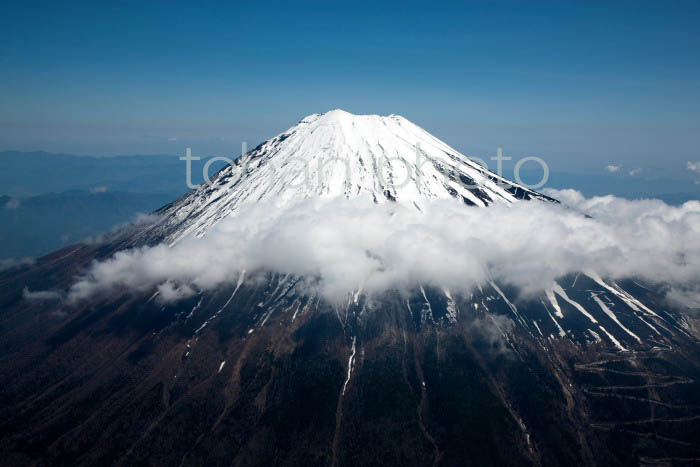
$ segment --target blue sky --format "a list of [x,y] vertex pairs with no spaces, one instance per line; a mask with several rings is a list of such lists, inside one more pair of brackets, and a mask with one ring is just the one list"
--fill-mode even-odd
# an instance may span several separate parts
[[687,160],[700,160],[700,2],[558,2],[352,3],[345,6],[313,2],[237,4],[230,2],[129,2],[3,3],[0,27],[0,148],[93,154],[182,153],[187,145],[197,153],[223,155],[239,152],[241,139],[254,144],[287,128],[306,115],[339,107],[354,113],[402,114],[466,154],[489,156],[501,145],[508,156],[538,155],[556,170],[600,171],[609,164],[684,172]]

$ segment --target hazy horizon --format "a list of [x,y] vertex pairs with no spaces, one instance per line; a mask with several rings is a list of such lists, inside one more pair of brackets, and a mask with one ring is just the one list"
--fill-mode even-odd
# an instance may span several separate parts
[[100,8],[89,3],[13,5],[0,21],[2,68],[0,72],[0,150],[42,151],[76,154],[181,154],[186,146],[210,155],[236,154],[242,140],[257,144],[290,127],[306,115],[341,108],[357,114],[401,114],[465,154],[492,155],[498,146],[514,156],[538,155],[560,171],[602,171],[609,165],[628,169],[685,171],[687,162],[700,161],[700,86],[695,78],[700,68],[700,33],[696,27],[700,6],[695,2],[627,2],[605,3],[577,2],[445,4],[419,14],[414,5],[381,4],[366,10],[317,4],[244,7],[211,3],[165,8],[157,2],[146,5],[127,3]]

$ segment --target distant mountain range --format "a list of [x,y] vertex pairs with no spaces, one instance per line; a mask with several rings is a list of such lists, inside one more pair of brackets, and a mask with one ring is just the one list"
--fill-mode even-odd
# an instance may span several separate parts
[[172,199],[172,195],[164,193],[95,192],[74,190],[58,193],[52,193],[23,198],[0,197],[0,259],[34,257],[48,253],[58,248],[87,239],[107,231],[117,225],[133,219],[137,213],[149,213],[162,206]]
[[[165,193],[181,195],[188,190],[185,181],[185,163],[176,156],[170,155],[143,155],[104,157],[80,156],[42,152],[29,152],[5,151],[0,153],[0,195],[17,196],[27,196],[71,190],[102,190],[143,193]],[[194,184],[202,181],[202,166],[205,161],[193,162],[192,174]],[[212,172],[223,164],[212,164]]]
[[[149,213],[189,191],[185,179],[185,163],[176,156],[162,155],[103,157],[80,156],[42,152],[28,152],[0,151],[0,260],[40,256],[56,249],[108,231],[116,225],[132,220],[138,213]],[[195,184],[202,181],[202,161],[192,163],[192,179]],[[224,163],[214,163],[212,173],[222,167]]]

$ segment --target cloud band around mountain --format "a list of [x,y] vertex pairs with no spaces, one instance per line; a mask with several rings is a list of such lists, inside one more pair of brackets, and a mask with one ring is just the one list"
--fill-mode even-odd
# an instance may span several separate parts
[[223,219],[202,238],[187,238],[171,247],[164,244],[119,252],[109,260],[95,263],[69,290],[69,301],[89,299],[96,293],[124,287],[143,292],[159,288],[162,300],[173,301],[227,282],[236,282],[244,269],[250,277],[258,271],[271,271],[310,278],[328,300],[342,301],[354,290],[377,292],[393,288],[407,289],[419,284],[439,286],[457,292],[467,292],[491,279],[520,288],[525,293],[535,293],[551,285],[552,281],[567,274],[590,270],[613,279],[636,277],[653,282],[678,285],[682,289],[700,281],[700,202],[693,201],[676,208],[657,200],[632,201],[608,196],[587,199],[574,190],[551,191],[547,193],[563,201],[563,205],[534,201],[484,208],[470,207],[448,200],[425,202],[422,212],[398,203],[374,204],[368,199],[310,199],[283,210],[268,203],[246,206],[237,214]]

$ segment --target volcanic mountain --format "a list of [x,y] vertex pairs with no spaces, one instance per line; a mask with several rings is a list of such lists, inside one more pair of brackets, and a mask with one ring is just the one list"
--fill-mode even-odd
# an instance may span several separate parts
[[380,291],[358,286],[339,301],[331,299],[308,277],[288,271],[241,269],[233,276],[210,287],[186,286],[174,293],[170,282],[150,283],[138,277],[85,291],[78,284],[93,284],[95,263],[156,247],[165,252],[187,242],[205,242],[224,221],[236,219],[251,206],[271,206],[284,213],[307,201],[364,198],[372,205],[410,210],[420,215],[436,200],[462,204],[462,209],[489,209],[521,203],[554,203],[558,202],[489,171],[400,116],[352,115],[338,110],[306,117],[295,126],[246,153],[195,190],[157,212],[153,221],[132,225],[91,243],[73,245],[26,265],[0,272],[0,446],[5,464],[302,465],[662,465],[700,460],[700,349],[693,320],[682,307],[670,304],[659,287],[636,278],[614,281],[589,270],[552,280],[540,293],[521,294],[513,285],[490,280],[458,292],[438,284],[410,283]]
[[163,219],[153,230],[156,238],[171,242],[188,235],[201,236],[218,221],[237,211],[244,203],[272,201],[277,205],[288,206],[307,198],[370,197],[375,203],[396,202],[410,205],[418,209],[427,200],[456,198],[471,206],[485,206],[495,203],[510,203],[518,199],[551,199],[508,180],[487,170],[401,116],[354,115],[341,110],[333,110],[323,114],[314,114],[305,118],[297,125],[258,146],[219,172],[211,181],[161,211]]

